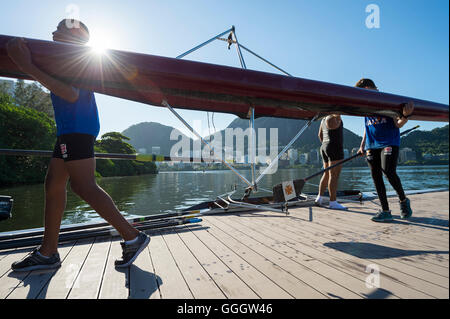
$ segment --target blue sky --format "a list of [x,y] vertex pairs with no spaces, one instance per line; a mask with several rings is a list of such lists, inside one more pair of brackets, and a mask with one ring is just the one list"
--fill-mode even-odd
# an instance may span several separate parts
[[[353,86],[362,77],[372,78],[381,91],[449,104],[449,4],[447,0],[419,1],[344,0],[284,1],[242,0],[216,1],[196,0],[184,1],[167,0],[161,1],[147,0],[33,1],[17,0],[3,2],[0,17],[0,34],[51,40],[51,33],[61,19],[75,13],[74,8],[78,9],[79,17],[89,28],[93,39],[102,40],[111,48],[171,57],[176,56],[235,25],[238,39],[244,45],[293,75],[299,77]],[[97,94],[102,134],[111,131],[122,131],[133,124],[152,121],[181,128],[179,121],[166,109]],[[236,50],[227,50],[225,42],[216,41],[185,58],[199,61],[240,67]],[[203,134],[208,132],[206,112],[179,111],[191,125],[201,125]],[[380,27],[368,29],[366,25],[366,6],[375,3],[380,9]],[[244,57],[248,68],[277,73],[279,72],[245,52]],[[345,116],[343,126],[362,136],[363,118]],[[218,129],[225,128],[236,116],[216,113],[214,126]],[[448,123],[410,121],[404,129],[420,124],[425,131]]]

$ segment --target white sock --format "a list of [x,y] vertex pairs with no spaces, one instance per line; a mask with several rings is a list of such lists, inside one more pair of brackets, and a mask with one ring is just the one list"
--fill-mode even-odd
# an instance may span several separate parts
[[342,205],[336,201],[330,201],[329,206],[331,208],[336,209],[347,210],[347,207],[346,207]]
[[137,237],[133,239],[128,241],[124,241],[126,242],[124,243],[128,245],[133,244],[137,242],[139,236],[135,236]]
[[322,202],[322,196],[320,195],[318,195],[315,200],[315,202],[321,204]]
[[49,259],[50,257],[42,255],[39,251],[37,251],[37,255],[45,259]]

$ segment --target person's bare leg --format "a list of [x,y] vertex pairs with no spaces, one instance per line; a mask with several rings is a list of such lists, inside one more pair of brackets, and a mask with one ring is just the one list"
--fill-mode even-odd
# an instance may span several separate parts
[[[329,179],[329,171],[326,171],[322,176],[321,180],[320,181],[319,187],[319,191],[318,195],[323,196],[324,193],[327,187]],[[325,169],[329,166],[328,163],[324,162],[323,163],[323,168]]]
[[112,199],[101,187],[97,185],[95,178],[95,158],[90,158],[88,159],[78,160],[66,162],[66,167],[69,173],[70,179],[70,183],[72,190],[91,206],[98,214],[115,228],[125,241],[134,239],[140,232],[133,227],[132,227],[120,213]]
[[[336,201],[339,176],[342,168],[342,166],[338,166],[330,170],[329,188],[330,196],[330,203],[329,207],[335,209],[339,209],[346,210],[347,208]],[[329,166],[333,165],[339,161],[331,161]]]
[[[318,194],[315,200],[316,204],[322,205],[322,197],[325,191],[328,184],[329,176],[329,171],[326,171],[322,176],[320,181],[319,186]],[[323,162],[323,167],[324,169],[328,167],[328,163],[327,162]]]
[[[330,176],[328,185],[330,196],[330,201],[336,201],[336,197],[338,185],[339,176],[341,171],[342,166],[338,166],[328,171],[330,172]],[[329,165],[330,166],[334,165],[335,164],[340,161],[331,161]]]
[[69,175],[65,167],[64,161],[62,159],[52,158],[48,168],[45,180],[45,185],[44,232],[43,241],[39,250],[42,255],[47,256],[57,252],[58,241],[61,221],[66,205],[66,187]]

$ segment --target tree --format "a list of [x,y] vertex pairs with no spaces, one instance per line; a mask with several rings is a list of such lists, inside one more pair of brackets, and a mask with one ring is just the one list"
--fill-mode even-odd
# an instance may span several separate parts
[[32,108],[38,111],[43,112],[49,116],[49,117],[54,118],[54,113],[50,96],[50,94],[44,91],[41,85],[34,82],[30,84],[26,84],[23,80],[18,80],[15,85],[14,90],[14,101],[17,106],[24,106]]
[[[52,150],[55,142],[56,128],[54,121],[47,115],[32,108],[20,106],[16,106],[12,97],[8,95],[0,93],[0,148],[23,149],[48,150]],[[43,182],[49,160],[48,158],[24,156],[0,156],[0,185],[9,185],[23,183]]]
[[[110,160],[98,159],[96,162],[96,168],[98,173],[102,176],[126,176],[157,173],[157,169],[155,163],[144,163],[136,161],[122,160]],[[101,136],[101,139],[96,141],[95,148],[97,152],[125,154],[135,154],[136,152],[133,146],[126,142],[130,140],[129,138],[118,132],[110,132]]]
[[96,145],[109,153],[131,154],[136,153],[136,151],[133,146],[124,141],[129,141],[130,139],[118,132],[110,132],[102,135],[100,141],[96,141]]

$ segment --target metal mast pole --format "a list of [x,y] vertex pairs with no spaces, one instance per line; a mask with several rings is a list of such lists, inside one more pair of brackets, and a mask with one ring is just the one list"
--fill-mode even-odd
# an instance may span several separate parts
[[[252,185],[250,186],[251,190],[256,190],[255,175],[255,142],[256,136],[254,127],[255,111],[254,107],[250,105],[249,116],[250,140],[249,142],[250,148],[248,151],[248,158],[250,159],[251,169],[252,181]],[[233,24],[231,33],[234,37],[234,41],[236,45],[237,51],[241,66],[243,69],[247,69],[240,47],[236,34],[235,27]]]
[[206,45],[211,42],[224,35],[234,30],[234,25],[232,28],[212,38],[197,46],[176,57],[178,59],[182,58],[187,55]]

